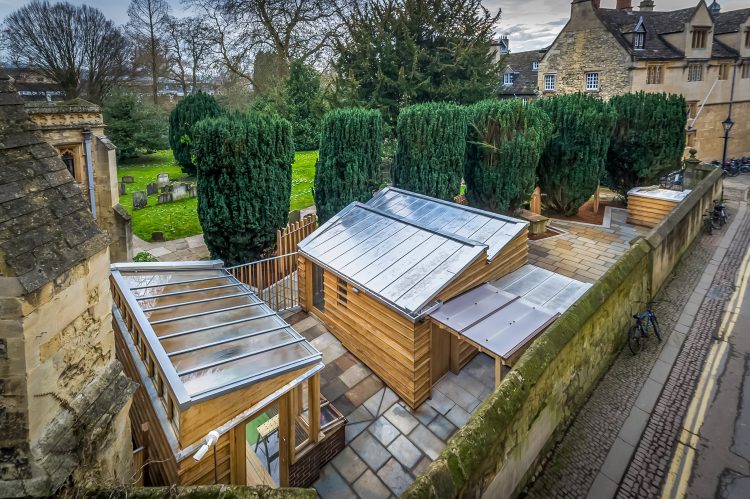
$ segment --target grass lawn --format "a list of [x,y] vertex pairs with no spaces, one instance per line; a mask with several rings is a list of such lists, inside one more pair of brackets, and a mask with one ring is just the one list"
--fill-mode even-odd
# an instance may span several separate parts
[[[127,193],[120,197],[119,203],[132,215],[133,234],[149,242],[154,231],[163,231],[166,241],[200,234],[202,230],[197,215],[197,198],[190,199],[157,205],[157,195],[149,196],[147,207],[134,212],[132,208],[132,192],[139,190],[145,190],[148,183],[155,182],[158,173],[168,173],[171,181],[186,177],[174,160],[171,150],[164,150],[145,156],[120,162],[118,169],[119,180],[124,176],[134,176],[135,183],[127,184]],[[290,204],[290,211],[305,208],[314,204],[311,191],[314,179],[315,165],[318,155],[318,151],[305,151],[296,153],[293,168],[292,190]]]

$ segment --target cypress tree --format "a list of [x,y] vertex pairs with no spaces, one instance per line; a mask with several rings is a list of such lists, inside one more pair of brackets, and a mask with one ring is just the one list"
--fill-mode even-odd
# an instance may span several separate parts
[[182,99],[171,112],[169,122],[169,143],[176,161],[187,175],[196,175],[196,167],[192,161],[192,153],[193,141],[191,131],[194,124],[203,119],[218,116],[222,113],[222,109],[213,97],[203,92],[198,92]]
[[496,212],[514,211],[521,203],[529,198],[535,185],[537,165],[551,133],[552,126],[549,117],[539,106],[533,104],[525,105],[519,100],[485,100],[469,107],[469,124],[467,136],[467,155],[464,176],[467,186],[466,196],[472,206]]
[[442,199],[452,201],[455,196],[459,194],[466,148],[466,122],[464,108],[457,105],[441,103],[428,103],[407,107],[400,112],[397,125],[397,136],[398,144],[394,164],[391,171],[394,186]]
[[222,259],[228,265],[246,263],[254,260],[275,244],[275,231],[287,223],[291,189],[291,179],[294,150],[291,126],[288,121],[273,115],[257,114],[232,114],[200,121],[194,127],[195,157],[198,174],[198,213],[206,244],[212,255]]
[[687,107],[684,97],[674,94],[636,92],[613,97],[610,102],[617,112],[617,120],[608,151],[607,170],[610,187],[623,196],[633,187],[652,184],[668,172],[679,169],[685,146],[685,129],[687,118]]
[[554,129],[552,137],[543,153],[539,164],[538,173],[540,187],[546,195],[547,202],[553,209],[568,214],[575,214],[595,191],[605,167],[608,150],[616,118],[616,114],[611,105],[582,93],[558,96],[538,101],[538,105],[550,116]]
[[380,184],[380,164],[383,127],[380,112],[375,110],[353,109],[338,109],[326,113],[321,124],[320,153],[316,165],[313,194],[319,219],[322,224],[353,201],[367,201]]

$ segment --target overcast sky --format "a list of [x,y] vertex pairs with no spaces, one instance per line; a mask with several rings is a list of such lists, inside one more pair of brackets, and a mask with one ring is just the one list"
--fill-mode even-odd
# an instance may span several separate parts
[[[483,0],[484,5],[494,11],[500,7],[503,12],[501,23],[498,27],[498,33],[510,35],[512,52],[540,48],[549,45],[562,28],[567,20],[570,10],[570,0]],[[67,0],[74,4],[85,3],[98,8],[106,15],[119,24],[127,22],[127,12],[128,0]],[[655,0],[657,10],[670,10],[696,6],[698,0]],[[8,14],[30,0],[0,0],[0,19]],[[729,10],[748,7],[748,0],[721,0],[722,10]],[[169,0],[176,14],[180,14],[184,11],[178,0]],[[601,0],[602,7],[613,8],[617,0]],[[633,5],[637,6],[641,0],[633,0]]]

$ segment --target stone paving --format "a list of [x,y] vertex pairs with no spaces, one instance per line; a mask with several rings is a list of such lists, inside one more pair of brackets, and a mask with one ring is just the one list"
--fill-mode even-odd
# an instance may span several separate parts
[[145,251],[149,253],[160,261],[193,261],[206,260],[210,259],[210,254],[204,242],[202,234],[189,237],[167,241],[148,243],[133,234],[133,256],[137,255],[140,251]]
[[448,373],[433,386],[432,398],[413,411],[367,367],[343,347],[318,319],[300,311],[286,319],[291,325],[323,353],[325,367],[321,375],[321,393],[347,417],[346,436],[347,447],[322,470],[320,478],[314,485],[322,499],[333,498],[367,497],[384,498],[400,495],[427,466],[435,459],[458,429],[465,424],[470,415],[494,388],[494,361],[489,357],[480,353],[457,375]]
[[605,273],[630,246],[629,241],[648,232],[647,228],[638,227],[626,224],[626,210],[608,207],[611,214],[610,227],[564,221],[556,219],[551,221],[551,227],[564,230],[560,235],[529,242],[529,263],[584,282],[593,283]]
[[[637,445],[639,435],[628,435],[624,432],[625,441],[619,436],[625,424],[637,426],[646,422],[649,414],[638,406],[646,406],[648,401],[641,399],[641,388],[647,383],[655,386],[656,380],[648,379],[654,366],[664,369],[668,368],[657,363],[659,354],[670,342],[670,335],[675,328],[682,309],[700,278],[711,257],[717,238],[703,237],[688,250],[667,284],[662,289],[656,298],[660,302],[653,307],[662,328],[663,341],[659,343],[652,339],[638,356],[633,356],[626,347],[596,388],[559,443],[547,458],[544,468],[523,494],[528,497],[541,498],[558,497],[562,498],[583,497],[587,491],[596,492],[602,497],[612,497],[616,488],[616,480],[603,481],[599,475],[605,467],[624,470],[629,457],[623,464],[608,456],[614,445]],[[639,304],[633,304],[633,312],[644,307]]]

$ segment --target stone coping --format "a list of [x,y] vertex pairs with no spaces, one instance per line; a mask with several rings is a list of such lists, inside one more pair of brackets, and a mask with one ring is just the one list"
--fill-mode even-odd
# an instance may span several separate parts
[[627,196],[641,197],[674,202],[678,203],[684,200],[691,191],[690,190],[676,191],[653,186],[651,187],[637,187],[628,191]]

